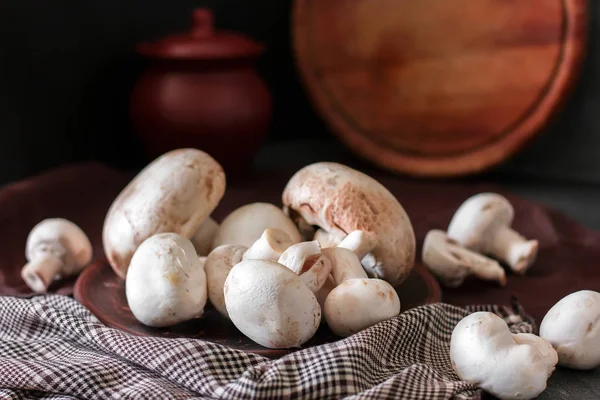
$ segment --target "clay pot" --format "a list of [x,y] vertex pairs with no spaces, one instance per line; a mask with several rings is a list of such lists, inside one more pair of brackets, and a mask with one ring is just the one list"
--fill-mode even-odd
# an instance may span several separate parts
[[213,15],[208,9],[198,9],[193,12],[193,25],[189,33],[172,35],[155,42],[139,44],[137,52],[150,60],[150,64],[135,86],[130,101],[130,114],[134,129],[145,150],[146,155],[151,159],[176,148],[197,148],[208,153],[220,162],[229,178],[249,169],[253,159],[268,133],[272,109],[271,96],[267,86],[253,67],[257,57],[263,53],[263,46],[241,35],[231,32],[213,30]]

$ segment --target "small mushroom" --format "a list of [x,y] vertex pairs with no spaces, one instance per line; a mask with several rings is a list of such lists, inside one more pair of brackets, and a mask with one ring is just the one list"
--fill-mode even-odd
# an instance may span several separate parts
[[535,335],[527,333],[512,334],[506,322],[492,312],[475,312],[462,319],[452,331],[450,347],[450,358],[454,370],[461,379],[478,386],[489,393],[501,399],[533,399],[545,390],[548,379],[555,369],[558,359],[556,352],[549,342]]
[[511,228],[514,217],[514,209],[508,200],[499,194],[491,193],[480,193],[469,198],[459,207],[452,218],[447,231],[448,236],[457,241],[464,247],[482,254],[487,254],[507,264],[515,273],[524,274],[534,262],[538,252],[538,240],[528,240]]
[[203,266],[203,261],[199,258],[191,241],[180,235],[173,233],[159,233],[148,238],[139,246],[132,257],[126,278],[125,285],[127,302],[136,319],[147,326],[158,327],[164,327],[171,326],[190,319],[202,316],[207,299],[207,292],[206,275]]
[[212,249],[212,245],[215,235],[219,228],[219,224],[212,218],[208,217],[200,226],[196,233],[192,236],[191,240],[199,256],[207,256]]
[[256,202],[248,204],[238,208],[230,213],[222,222],[213,242],[213,249],[224,244],[232,244],[243,245],[249,247],[262,235],[267,228],[275,228],[283,231],[288,234],[293,243],[297,243],[302,241],[302,237],[298,229],[290,218],[286,216],[282,210],[274,205],[269,203]]
[[262,346],[275,349],[300,347],[314,336],[320,324],[321,318],[321,310],[314,293],[310,290],[299,276],[286,267],[276,262],[264,260],[247,259],[237,264],[231,269],[225,282],[224,289],[226,307],[231,320],[238,329],[246,336]]
[[102,236],[104,251],[110,265],[118,276],[125,279],[131,258],[139,245],[145,240],[154,234],[167,232],[176,233],[188,239],[192,237],[217,206],[224,194],[226,182],[224,173],[220,164],[207,154],[199,150],[191,149],[179,149],[167,153],[159,157],[143,169],[123,190],[113,202],[105,218]]
[[62,218],[48,218],[35,225],[28,236],[26,243],[26,256],[28,263],[22,268],[21,276],[30,289],[39,293],[45,293],[53,281],[79,274],[92,260],[92,246],[86,234],[74,223]]
[[260,238],[243,254],[243,259],[260,259],[272,261],[277,261],[284,251],[293,244],[292,240],[287,233],[279,229],[271,228],[266,228]]
[[330,329],[338,336],[346,337],[386,320],[397,316],[400,312],[401,307],[400,300],[396,291],[388,282],[377,278],[369,279],[358,258],[355,253],[347,249],[339,247],[323,248],[323,253],[332,261],[332,275],[336,285],[326,298],[324,308],[325,318]]
[[504,269],[494,260],[467,249],[461,246],[455,241],[449,238],[445,232],[440,230],[430,230],[423,241],[422,258],[424,264],[436,277],[444,286],[451,288],[459,287],[464,281],[467,276],[472,275],[484,280],[497,281],[501,286],[505,286],[506,282],[506,277]]
[[329,234],[334,235],[341,241],[353,231],[363,231],[362,240],[368,239],[372,235],[374,246],[369,252],[367,258],[361,260],[369,276],[383,279],[395,286],[401,284],[409,275],[414,265],[416,243],[413,229],[410,219],[397,199],[381,184],[374,179],[363,173],[343,165],[329,162],[318,162],[305,167],[296,172],[287,183],[282,195],[282,200],[285,207],[301,216],[308,226],[317,226]]
[[592,369],[600,366],[600,292],[588,290],[582,290],[567,295],[555,304],[544,317],[540,326],[540,336],[550,342],[558,353],[559,365],[573,369],[586,370]]
[[244,246],[236,245],[222,245],[212,250],[206,259],[204,266],[206,274],[208,297],[212,305],[225,317],[229,317],[225,304],[224,293],[224,284],[231,268],[242,260],[245,253],[248,249]]
[[287,248],[277,262],[285,266],[301,277],[310,290],[317,293],[325,283],[330,274],[332,265],[330,260],[322,252],[319,244],[316,240],[314,241],[297,243]]

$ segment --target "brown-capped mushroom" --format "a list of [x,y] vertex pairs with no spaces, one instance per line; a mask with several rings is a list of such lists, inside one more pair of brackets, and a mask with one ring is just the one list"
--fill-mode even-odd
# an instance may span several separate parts
[[255,241],[259,239],[266,229],[271,228],[282,230],[289,236],[293,243],[297,243],[302,241],[302,237],[298,229],[290,218],[285,215],[281,209],[270,203],[258,202],[254,202],[240,207],[231,212],[222,222],[213,242],[213,248],[226,244],[235,244],[250,247]]
[[28,262],[21,271],[22,278],[31,290],[40,293],[45,293],[53,281],[75,275],[81,272],[92,260],[92,246],[87,236],[80,227],[68,220],[61,218],[48,218],[35,225],[28,236],[26,243],[26,257]]
[[[341,241],[353,231],[362,231],[366,235],[359,235],[364,240],[373,240],[374,246],[362,261],[363,266],[370,276],[383,279],[395,286],[401,284],[409,275],[414,265],[416,244],[412,224],[403,207],[393,195],[380,183],[366,174],[343,165],[329,162],[319,162],[305,167],[296,172],[287,183],[282,196],[283,206],[300,215],[310,226],[317,226],[330,234],[338,236]],[[366,243],[359,243],[363,248]]]
[[193,149],[179,149],[167,153],[159,157],[143,169],[123,190],[113,202],[105,218],[102,237],[104,250],[109,263],[117,275],[124,279],[132,256],[140,244],[152,235],[168,232],[175,233],[189,239],[197,232],[203,222],[207,219],[223,197],[226,185],[225,176],[221,165],[205,152]]
[[448,236],[457,241],[464,247],[483,254],[488,254],[501,261],[506,262],[513,271],[519,274],[524,274],[534,262],[538,252],[538,240],[526,240],[522,235],[511,228],[514,217],[514,210],[507,198],[495,193],[480,193],[469,198],[459,207],[452,218],[447,231]]

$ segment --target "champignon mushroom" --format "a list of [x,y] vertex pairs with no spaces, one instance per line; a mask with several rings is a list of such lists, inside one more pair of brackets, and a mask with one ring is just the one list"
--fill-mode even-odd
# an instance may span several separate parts
[[92,260],[92,246],[87,236],[80,227],[68,220],[61,218],[49,218],[40,222],[33,227],[26,241],[26,256],[28,263],[22,268],[21,276],[30,289],[39,293],[45,293],[53,281],[75,275],[81,272]]
[[206,274],[208,297],[212,305],[225,317],[229,317],[225,304],[224,293],[224,284],[231,268],[242,260],[245,253],[248,249],[244,246],[236,245],[221,245],[210,252],[206,259],[204,266]]
[[473,275],[481,279],[486,280],[496,281],[503,287],[506,283],[506,277],[504,269],[496,261],[460,246],[457,242],[447,236],[446,232],[439,230],[430,230],[426,236],[423,243],[422,256],[423,263],[436,277],[444,286],[451,288],[460,287],[468,275]]
[[461,379],[476,385],[491,394],[501,399],[533,399],[545,390],[548,379],[554,370],[559,358],[549,342],[535,335],[527,333],[512,334],[506,322],[492,312],[475,312],[462,319],[452,331],[450,347],[450,358],[454,370]]
[[295,244],[287,248],[280,257],[278,262],[299,275],[311,291],[317,293],[326,282],[330,274],[332,265],[330,259],[325,256],[322,252],[319,243],[316,241],[303,242]]
[[215,235],[219,228],[219,224],[212,218],[208,217],[200,226],[196,233],[192,236],[191,240],[199,256],[207,256],[212,249],[212,245]]
[[267,228],[275,228],[283,231],[288,234],[293,243],[297,243],[302,241],[302,237],[298,229],[290,218],[285,215],[281,209],[270,203],[256,202],[240,207],[230,213],[222,222],[213,242],[213,249],[224,244],[232,244],[243,245],[249,247],[262,235]]
[[159,233],[148,238],[138,247],[133,256],[127,274],[125,283],[127,303],[136,319],[147,326],[158,327],[165,327],[202,316],[207,298],[206,276],[202,261],[198,256],[191,241],[180,235],[173,233]]
[[315,231],[313,239],[318,241],[322,248],[335,247],[339,245],[344,238],[338,235],[329,233],[323,229],[319,229]]
[[339,336],[345,337],[365,329],[385,320],[395,317],[400,313],[401,304],[397,293],[388,282],[377,278],[369,279],[358,258],[355,253],[347,249],[339,247],[323,248],[323,253],[332,261],[332,275],[336,285],[326,298],[324,306],[325,318],[330,329]]
[[243,259],[260,259],[272,261],[277,261],[284,251],[293,244],[292,240],[287,233],[279,229],[271,228],[267,228],[260,237],[243,255]]
[[117,275],[124,279],[132,256],[141,243],[154,234],[167,232],[176,233],[188,239],[192,237],[220,202],[225,190],[225,175],[220,164],[207,154],[199,150],[191,149],[179,149],[167,153],[159,157],[147,166],[125,187],[112,204],[105,218],[102,237],[104,249],[109,263]]
[[588,370],[600,366],[600,292],[588,290],[582,290],[567,295],[555,304],[544,317],[540,326],[540,336],[550,342],[558,353],[559,365],[573,369]]
[[497,259],[506,263],[515,273],[524,274],[534,262],[538,252],[538,240],[528,240],[511,228],[514,217],[514,210],[507,198],[495,193],[480,193],[469,198],[459,207],[452,218],[447,231],[449,237],[457,241],[463,246],[471,250],[484,254],[488,254]]
[[292,348],[301,346],[314,336],[320,324],[321,318],[321,310],[315,295],[305,284],[300,277],[284,266],[276,262],[264,260],[247,259],[242,261],[234,266],[229,273],[224,286],[225,302],[230,319],[239,330],[246,336],[257,343],[268,348]]
[[[395,286],[403,282],[409,275],[414,265],[416,243],[413,228],[408,216],[398,200],[381,184],[374,179],[363,173],[343,165],[329,162],[319,162],[305,167],[296,172],[287,183],[282,195],[283,206],[297,213],[310,225],[318,226],[329,234],[338,236],[340,241],[353,231],[360,231],[371,234],[374,239],[375,247],[369,250],[370,257],[361,260],[369,276],[381,278]],[[360,235],[364,239],[369,239],[371,235]]]

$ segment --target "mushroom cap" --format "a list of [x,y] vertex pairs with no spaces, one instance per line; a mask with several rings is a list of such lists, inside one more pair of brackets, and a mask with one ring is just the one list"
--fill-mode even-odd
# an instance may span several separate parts
[[540,337],[530,334],[512,334],[505,321],[491,312],[475,312],[462,319],[453,330],[450,346],[450,357],[454,370],[461,379],[475,384],[498,398],[507,399],[530,399],[536,397],[546,388],[547,380],[554,370],[558,359],[556,353],[550,344]]
[[179,149],[164,154],[145,167],[122,191],[113,202],[105,218],[102,238],[105,253],[109,263],[117,275],[124,279],[132,256],[141,243],[154,234],[168,232],[176,233],[188,239],[192,237],[217,206],[224,194],[226,184],[224,172],[220,164],[207,154],[199,150],[191,149]]
[[370,276],[383,279],[395,286],[403,282],[409,275],[414,265],[416,244],[414,232],[410,219],[399,201],[381,184],[374,179],[363,173],[338,163],[320,162],[306,166],[295,173],[288,182],[283,192],[282,199],[284,207],[294,210],[311,225],[317,225],[326,231],[343,237],[356,230],[375,233],[377,240],[377,245],[371,252],[375,259],[375,265],[363,265]]
[[544,317],[540,326],[540,336],[550,342],[558,352],[559,364],[566,367],[585,370],[600,366],[600,293],[589,290],[582,290],[567,295],[555,304]]
[[324,308],[325,318],[330,329],[339,336],[345,337],[365,329],[385,320],[395,317],[400,313],[401,306],[398,294],[388,282],[380,279],[357,278],[344,281],[333,289],[326,298]]
[[255,342],[267,348],[286,348],[299,347],[313,337],[320,324],[321,318],[321,309],[315,296],[302,281],[300,277],[284,266],[276,262],[263,260],[248,259],[236,264],[231,270],[226,280],[224,288],[226,306],[231,320],[242,333]]
[[511,227],[514,217],[514,209],[508,200],[504,197],[495,193],[480,193],[471,197],[462,203],[454,214],[449,224],[447,231],[448,236],[456,240],[466,247],[472,249],[480,249],[487,245],[487,240],[491,240],[493,232],[501,226],[507,227]]
[[88,237],[82,229],[74,223],[68,220],[61,218],[50,218],[41,221],[33,227],[26,241],[26,257],[30,262],[40,252],[49,252],[53,253],[64,262],[61,276],[66,276],[76,273],[91,262],[93,253],[92,245]]
[[302,241],[302,237],[298,229],[291,219],[279,208],[273,204],[262,202],[255,202],[240,207],[231,212],[221,223],[213,242],[213,248],[226,244],[232,244],[243,245],[249,247],[260,237],[267,228],[273,228],[281,230],[288,234],[293,243],[297,243]]
[[247,250],[247,247],[238,245],[222,245],[210,252],[206,259],[204,266],[207,282],[208,296],[211,303],[222,315],[228,317],[228,313],[225,305],[224,292],[224,283],[232,267],[241,261],[244,254]]
[[134,254],[126,278],[126,296],[129,307],[137,320],[146,325],[156,327],[171,326],[198,316],[202,315],[207,299],[206,276],[203,266],[204,262],[198,257],[191,241],[184,237],[174,233],[159,233],[148,238],[140,245]]

